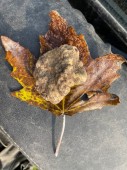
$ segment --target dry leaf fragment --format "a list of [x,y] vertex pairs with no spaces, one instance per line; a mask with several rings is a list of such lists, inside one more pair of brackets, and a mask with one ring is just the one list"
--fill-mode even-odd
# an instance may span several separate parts
[[107,92],[108,89],[115,80],[120,76],[117,72],[121,67],[121,64],[126,61],[124,58],[119,55],[115,54],[110,54],[94,59],[92,59],[90,63],[85,67],[86,69],[87,74],[87,78],[86,82],[82,85],[77,87],[74,89],[73,89],[67,102],[67,105],[73,105],[71,104],[78,100],[79,101],[81,96],[84,94],[86,94],[91,91],[98,91]]
[[72,115],[80,112],[93,110],[98,109],[100,109],[105,106],[112,105],[117,105],[119,102],[119,97],[114,94],[110,94],[105,92],[95,91],[90,91],[87,93],[88,99],[86,100],[79,100],[72,105],[68,110],[68,114],[72,116]]
[[21,90],[12,92],[11,94],[15,97],[19,98],[21,100],[33,105],[38,106],[43,109],[47,109],[56,114],[56,115],[60,113],[59,112],[60,109],[56,106],[50,103],[43,99],[41,95],[35,90],[35,80],[33,76],[33,73],[35,65],[35,61],[36,61],[34,57],[30,52],[30,51],[26,49],[17,43],[13,41],[7,37],[3,36],[1,36],[2,43],[6,51],[6,59],[10,64],[13,68],[13,70],[11,74],[11,76],[17,80],[23,87]]
[[42,55],[48,51],[49,51],[53,48],[45,41],[47,40],[43,37],[45,36],[40,35],[39,37],[40,41],[40,55]]
[[65,19],[62,18],[57,11],[51,11],[49,15],[50,15],[51,21],[49,26],[49,30],[44,37],[46,41],[46,43],[50,45],[53,49],[54,48],[58,47],[64,44],[66,44],[74,46],[78,48],[80,55],[80,59],[84,62],[82,63],[87,64],[91,59],[90,53],[86,42],[83,35],[82,34],[78,35],[77,34],[73,27],[69,26],[68,25]]
[[34,80],[32,74],[34,69],[35,63],[35,59],[30,52],[30,51],[21,46],[17,43],[11,40],[7,37],[3,36],[1,36],[2,43],[7,53],[6,54],[6,60],[10,63],[13,68],[13,72],[11,73],[12,77],[16,79],[22,86],[28,86],[26,87],[33,86],[34,82],[33,84]]

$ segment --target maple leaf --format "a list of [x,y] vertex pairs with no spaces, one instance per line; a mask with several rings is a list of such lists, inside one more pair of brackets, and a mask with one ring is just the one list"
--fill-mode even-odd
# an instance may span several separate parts
[[[78,112],[96,109],[101,108],[106,105],[115,105],[119,102],[119,98],[115,95],[109,94],[107,91],[113,81],[114,81],[120,76],[117,72],[121,65],[125,60],[124,58],[118,55],[114,54],[110,54],[94,59],[90,55],[88,47],[83,35],[81,34],[78,36],[73,27],[69,26],[68,25],[65,19],[60,16],[57,11],[51,11],[49,15],[50,15],[51,21],[49,26],[49,30],[44,36],[40,35],[40,53],[41,55],[51,50],[64,44],[75,46],[79,49],[80,59],[83,63],[87,73],[87,81],[83,84],[79,86],[72,88],[71,91],[59,104],[55,105],[47,101],[36,91],[35,86],[35,80],[33,76],[33,72],[35,67],[36,60],[29,50],[23,47],[17,43],[13,41],[7,37],[1,36],[2,43],[5,49],[6,53],[6,58],[13,68],[11,76],[17,80],[23,87],[21,90],[12,92],[12,95],[18,98],[23,101],[25,101],[33,105],[38,106],[43,109],[47,109],[54,113],[55,115],[59,115],[63,114],[70,115],[74,114]],[[87,96],[87,100],[82,100],[82,97],[85,93]]]
[[3,36],[1,36],[2,43],[6,51],[6,59],[10,64],[13,68],[11,75],[14,78],[21,84],[23,88],[22,89],[17,91],[11,92],[12,96],[19,98],[21,100],[33,105],[38,106],[43,109],[47,109],[56,114],[58,114],[60,109],[58,107],[43,99],[41,95],[35,90],[35,80],[33,76],[33,73],[36,61],[34,57],[30,52],[28,49],[26,49],[17,43],[13,41],[7,37]]
[[[107,92],[109,88],[113,81],[114,81],[120,76],[117,72],[120,68],[122,63],[126,61],[124,58],[119,55],[115,54],[109,54],[92,60],[86,67],[87,75],[87,80],[84,84],[73,89],[70,95],[66,105],[68,106],[68,114],[71,115],[76,113],[79,112],[97,109],[101,109],[103,106],[108,105],[117,105],[119,102],[119,97],[114,94],[110,94]],[[87,96],[87,100],[81,100],[81,95],[82,97],[85,93]]]
[[127,61],[121,56],[116,54],[109,54],[93,59],[90,54],[87,44],[83,35],[82,34],[78,35],[72,26],[69,26],[64,18],[61,17],[57,11],[51,11],[49,15],[50,15],[51,21],[49,25],[49,29],[47,33],[39,36],[40,40],[40,56],[51,50],[62,45],[66,44],[77,47],[79,54],[80,59],[82,62],[87,74],[87,80],[83,84],[72,87],[70,92],[65,96],[61,102],[57,104],[53,104],[50,102],[45,100],[37,91],[35,87],[36,83],[33,73],[35,68],[36,60],[29,50],[23,47],[17,43],[5,36],[1,36],[1,40],[6,52],[6,60],[10,63],[13,68],[11,75],[14,78],[22,85],[22,89],[17,91],[12,92],[11,94],[19,99],[28,103],[50,111],[56,115],[71,115],[75,114],[79,112],[87,111],[96,109],[100,109],[104,106],[109,105],[117,105],[119,102],[119,97],[114,94],[108,93],[108,90],[112,83],[120,76],[117,72],[120,68],[122,63]]

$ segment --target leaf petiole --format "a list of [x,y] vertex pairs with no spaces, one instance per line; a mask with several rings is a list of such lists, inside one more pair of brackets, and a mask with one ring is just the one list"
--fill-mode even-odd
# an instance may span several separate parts
[[62,141],[62,140],[64,133],[65,129],[65,125],[66,119],[64,114],[62,115],[63,117],[63,121],[61,133],[58,143],[56,148],[55,155],[57,157],[59,153],[60,148]]

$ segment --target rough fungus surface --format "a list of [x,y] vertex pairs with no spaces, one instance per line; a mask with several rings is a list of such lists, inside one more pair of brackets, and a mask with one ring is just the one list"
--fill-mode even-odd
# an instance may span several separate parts
[[85,68],[79,58],[79,52],[77,48],[66,44],[49,51],[41,56],[38,60],[33,74],[36,81],[36,90],[41,94],[43,98],[50,102],[54,104],[57,104],[70,92],[71,88],[77,85],[83,84],[86,80],[87,76],[85,69]]
[[[42,59],[42,56],[37,62],[28,49],[25,48],[13,41],[7,37],[1,35],[1,40],[6,52],[6,60],[10,63],[13,68],[11,75],[14,78],[22,85],[22,89],[17,91],[12,92],[12,95],[17,98],[28,103],[50,111],[56,115],[60,115],[64,113],[66,115],[71,115],[75,114],[79,112],[87,111],[96,109],[100,109],[104,106],[109,105],[115,105],[119,103],[119,97],[114,94],[108,93],[108,89],[115,80],[120,76],[117,72],[120,68],[122,63],[127,61],[121,56],[116,54],[110,54],[93,59],[90,55],[88,47],[83,35],[78,35],[74,29],[74,28],[68,25],[65,19],[61,17],[57,11],[51,11],[49,15],[50,15],[51,21],[49,25],[49,30],[44,36],[40,35],[40,55],[46,56]],[[48,53],[51,54],[53,49],[55,50],[64,47],[63,44],[70,45],[72,48],[77,49],[77,53],[80,52],[78,57],[74,54],[69,56],[72,68],[67,77],[67,81],[63,83],[57,77],[57,81],[53,81],[56,80],[50,77],[53,76],[57,76],[61,75],[65,78],[65,73],[68,68],[68,61],[65,61],[67,65],[63,67],[62,62],[58,62],[61,55],[54,56],[54,59],[52,55],[47,55]],[[44,60],[48,60],[48,58],[52,59],[52,67],[48,72],[48,77],[43,81],[41,86],[38,85],[40,75],[41,79],[46,72],[43,64]],[[49,100],[51,94],[47,96],[46,86],[49,85],[49,89],[52,88],[52,84],[56,91],[59,91],[59,100],[55,99]],[[64,69],[58,75],[58,69],[54,70],[53,67],[62,68]],[[40,72],[40,66],[37,65],[41,64],[43,68]],[[68,89],[69,76],[71,81]],[[83,99],[83,95],[87,96],[87,98]],[[81,69],[78,73],[78,71],[79,66]],[[49,64],[47,61],[47,65],[49,66]],[[76,61],[76,56],[78,59]],[[45,93],[46,95],[41,95]],[[74,79],[77,78],[77,81]],[[39,72],[39,74],[36,73]]]

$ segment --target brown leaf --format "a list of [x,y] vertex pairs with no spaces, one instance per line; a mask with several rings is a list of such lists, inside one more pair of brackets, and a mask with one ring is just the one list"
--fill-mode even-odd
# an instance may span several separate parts
[[[67,63],[67,57],[63,62],[63,56],[59,51],[59,58],[62,56],[62,59],[57,62],[58,58],[58,53],[53,53],[48,56],[45,54],[45,58],[42,58],[37,64],[35,68],[36,61],[30,51],[21,46],[7,37],[3,36],[1,37],[2,43],[5,49],[6,53],[6,58],[13,68],[11,75],[14,78],[22,85],[22,89],[12,92],[12,96],[16,97],[21,100],[26,102],[29,104],[37,106],[42,109],[46,109],[50,111],[54,114],[58,116],[62,114],[63,116],[63,125],[62,130],[59,141],[57,146],[55,155],[57,156],[62,139],[65,127],[65,115],[71,116],[77,113],[91,110],[100,109],[104,106],[111,105],[117,105],[119,102],[119,97],[114,94],[111,94],[107,92],[112,83],[120,76],[117,72],[120,68],[122,63],[126,61],[123,57],[115,54],[109,54],[95,59],[92,59],[89,52],[88,47],[83,35],[77,35],[73,27],[69,26],[68,25],[65,19],[60,16],[57,11],[51,11],[50,16],[51,20],[49,30],[45,36],[40,36],[40,56],[50,50],[65,44],[76,46],[75,51],[79,52],[77,60],[79,63],[73,61],[71,57],[72,55],[75,60],[74,52],[68,57],[70,57]],[[83,81],[85,76],[86,76],[83,84],[79,85],[76,84],[79,77],[76,73],[80,70],[81,66],[84,71],[80,75]],[[67,69],[63,67],[61,72],[61,63],[63,63],[70,66],[70,63],[75,63],[71,68]],[[56,83],[56,79],[54,82],[54,78],[57,72],[58,76],[60,76],[60,80],[57,88]],[[68,84],[64,84],[62,80],[69,80]],[[74,83],[69,78],[74,76]],[[40,85],[38,87],[39,91],[37,92],[36,84]],[[56,94],[59,94],[58,98],[60,100],[56,100]],[[69,86],[69,90],[66,94],[65,91]],[[66,69],[67,71],[63,77],[63,73]],[[70,82],[74,85],[70,86],[68,85]],[[68,70],[74,70],[76,71],[69,72]],[[68,77],[66,76],[68,72],[70,73]],[[42,82],[45,83],[42,88]],[[60,93],[57,92],[60,87]],[[56,92],[54,96],[54,88]],[[46,78],[45,73],[48,73]],[[50,85],[49,88],[44,88]],[[46,68],[48,62],[49,66]],[[44,95],[45,99],[41,96]],[[54,56],[54,61],[56,62],[52,61]],[[61,100],[63,100],[59,103],[57,103]],[[80,55],[80,61],[79,58],[79,53]],[[56,69],[57,67],[57,71],[55,74]],[[75,66],[78,64],[78,67]],[[48,89],[47,91],[44,89]],[[34,76],[36,79],[35,81]],[[72,74],[75,73],[75,75]]]
[[85,64],[89,63],[91,59],[90,53],[86,42],[83,35],[77,35],[77,34],[73,27],[69,26],[68,25],[65,19],[62,18],[57,11],[51,11],[49,15],[50,15],[51,20],[49,30],[44,37],[48,44],[53,48],[58,47],[64,44],[72,45],[77,47],[80,53],[80,58],[83,62]]
[[[108,88],[111,86],[112,82],[116,80],[120,76],[117,72],[120,68],[121,64],[126,61],[124,58],[118,55],[114,54],[110,54],[94,59],[91,58],[89,50],[86,42],[83,35],[77,35],[73,27],[69,26],[68,25],[65,19],[60,16],[57,11],[51,11],[50,16],[51,20],[49,29],[45,36],[40,36],[40,47],[41,45],[40,51],[41,55],[54,48],[66,44],[76,46],[78,49],[80,54],[80,58],[83,62],[87,73],[87,79],[85,83],[79,86],[73,87],[70,92],[59,104],[55,105],[43,99],[41,95],[35,90],[35,80],[33,76],[33,72],[35,65],[36,61],[30,52],[30,51],[19,45],[19,44],[4,36],[1,37],[2,42],[6,52],[6,58],[13,68],[13,70],[11,74],[13,78],[15,78],[23,87],[21,90],[13,92],[12,95],[28,103],[50,111],[56,115],[60,115],[64,113],[67,115],[72,115],[78,112],[86,111],[90,110],[99,109],[107,105],[115,105],[119,103],[119,99],[116,95],[107,93]],[[82,97],[85,94],[87,97],[85,101]]]
[[32,74],[35,66],[35,60],[33,56],[30,52],[30,51],[21,46],[17,43],[13,41],[7,37],[3,36],[1,36],[2,43],[5,49],[6,53],[6,60],[10,63],[13,68],[13,70],[11,74],[11,76],[17,80],[23,87],[22,89],[18,91],[12,92],[12,95],[20,99],[20,100],[28,102],[28,103],[33,105],[38,106],[43,109],[47,109],[50,110],[56,114],[60,114],[58,113],[60,109],[56,106],[44,100],[41,95],[39,95],[35,89],[35,80]]
[[119,102],[119,97],[114,94],[111,94],[103,92],[95,91],[91,91],[93,92],[88,92],[87,95],[88,95],[88,99],[84,100],[80,100],[78,101],[69,108],[66,114],[72,116],[72,115],[80,112],[93,110],[98,109],[100,109],[105,106],[112,105],[117,105]]
[[1,36],[2,43],[5,49],[6,53],[6,60],[10,63],[13,68],[13,70],[11,74],[11,76],[17,80],[23,87],[25,86],[29,87],[33,86],[35,81],[32,75],[34,68],[35,64],[35,60],[30,51],[21,46],[17,43],[13,41],[7,37],[3,36]]
[[41,35],[39,36],[40,42],[40,54],[42,55],[48,51],[52,49],[51,47],[46,40],[43,35]]
[[88,66],[84,67],[86,68],[87,76],[87,80],[84,84],[73,89],[67,102],[68,107],[70,105],[79,99],[82,95],[86,93],[86,94],[90,91],[101,91],[106,92],[111,85],[113,81],[114,81],[120,76],[117,72],[120,68],[122,63],[126,61],[124,58],[119,55],[115,54],[109,54],[92,60],[91,61]]

